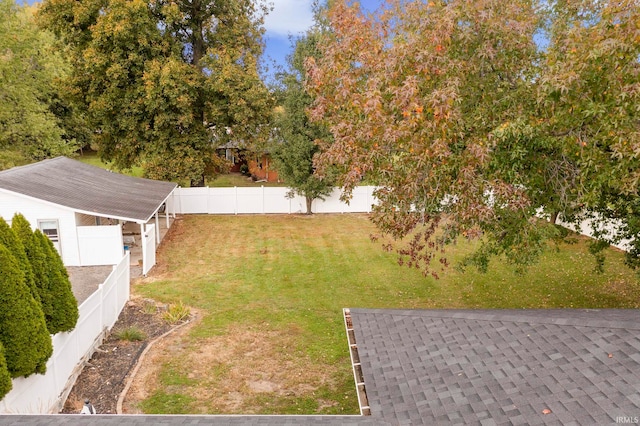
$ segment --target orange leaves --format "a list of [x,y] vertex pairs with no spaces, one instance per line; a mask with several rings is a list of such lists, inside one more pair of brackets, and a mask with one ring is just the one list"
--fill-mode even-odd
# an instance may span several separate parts
[[416,119],[422,118],[421,117],[424,111],[424,107],[421,105],[416,105],[410,108],[403,109],[402,114],[403,118],[407,119],[411,118]]

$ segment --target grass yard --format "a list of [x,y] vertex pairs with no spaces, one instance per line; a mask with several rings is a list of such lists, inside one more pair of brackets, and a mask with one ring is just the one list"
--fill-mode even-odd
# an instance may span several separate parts
[[[98,156],[96,152],[92,151],[88,151],[74,158],[77,160],[83,162],[87,164],[106,169],[112,170],[111,165],[102,161]],[[142,177],[143,173],[143,168],[135,165],[132,169],[128,170],[118,171],[120,173],[136,177]]]
[[[147,375],[145,386],[147,397],[138,406],[146,413],[275,413],[281,414],[344,413],[358,414],[358,409],[342,315],[342,308],[637,308],[640,304],[640,286],[634,272],[623,266],[621,253],[609,250],[605,274],[593,273],[594,263],[583,240],[548,254],[524,276],[515,275],[510,268],[495,262],[486,275],[470,270],[463,274],[452,269],[439,280],[427,279],[418,271],[398,266],[396,257],[368,239],[374,228],[365,215],[329,215],[299,216],[187,216],[178,221],[159,251],[157,267],[134,287],[135,294],[171,303],[182,301],[199,312],[199,319],[188,332],[178,336],[153,355],[155,373]],[[456,249],[459,254],[470,248],[460,244]]]

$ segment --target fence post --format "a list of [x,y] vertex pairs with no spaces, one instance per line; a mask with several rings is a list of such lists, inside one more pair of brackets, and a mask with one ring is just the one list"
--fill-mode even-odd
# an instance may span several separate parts
[[176,207],[182,215],[183,212],[182,203],[182,194],[181,187],[177,187],[179,188],[174,189],[174,217],[175,219]]
[[235,195],[234,208],[234,214],[237,215],[238,213],[238,187],[236,186],[234,186]]
[[212,199],[211,188],[207,187],[206,200],[206,210],[207,214],[211,214],[213,209],[211,203],[212,205]]

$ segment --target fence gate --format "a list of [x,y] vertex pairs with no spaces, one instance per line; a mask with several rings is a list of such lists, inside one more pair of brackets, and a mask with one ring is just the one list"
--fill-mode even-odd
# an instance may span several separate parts
[[156,260],[156,245],[155,224],[147,224],[145,228],[145,232],[143,237],[142,245],[143,243],[143,275],[146,275],[149,271],[155,264]]

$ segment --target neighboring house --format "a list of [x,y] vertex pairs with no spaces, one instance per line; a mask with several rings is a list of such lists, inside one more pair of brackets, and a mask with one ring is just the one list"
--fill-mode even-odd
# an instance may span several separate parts
[[243,164],[248,164],[244,156],[246,152],[245,150],[241,148],[239,143],[232,141],[225,144],[217,149],[218,155],[225,159],[231,166],[229,171],[232,172],[239,173]]
[[[148,272],[155,262],[155,247],[160,241],[159,212],[166,209],[177,184],[127,176],[106,170],[64,157],[58,157],[21,167],[17,167],[0,172],[0,215],[9,222],[15,213],[22,213],[34,228],[38,228],[50,238],[60,253],[66,266],[84,266],[117,264],[122,257],[127,242],[141,244],[143,253],[143,273]],[[134,224],[139,231],[139,241],[135,242],[135,236],[123,236],[123,227],[125,223]],[[167,228],[169,223],[169,212],[165,213]]]
[[259,181],[262,180],[269,182],[279,182],[279,177],[277,172],[273,166],[273,162],[269,153],[264,153],[260,155],[254,155],[252,160],[248,161],[249,173],[253,176]]
[[231,165],[230,172],[240,172],[243,165],[247,166],[248,172],[255,180],[263,180],[269,182],[279,182],[278,174],[274,167],[270,154],[266,151],[261,154],[255,154],[250,151],[243,148],[236,142],[230,142],[217,149],[219,155],[225,158]]

